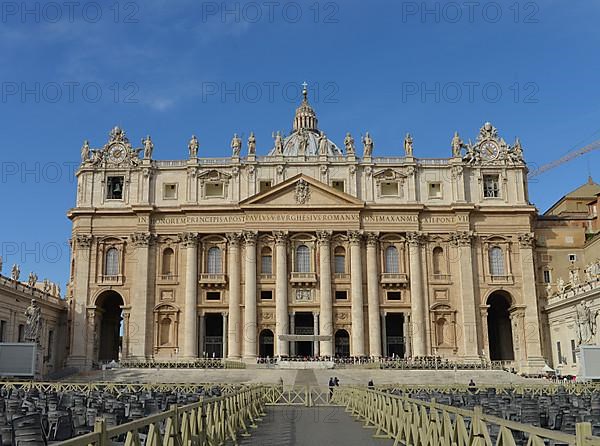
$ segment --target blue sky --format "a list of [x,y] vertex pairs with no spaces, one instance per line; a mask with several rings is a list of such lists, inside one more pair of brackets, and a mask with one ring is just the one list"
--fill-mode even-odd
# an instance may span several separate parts
[[[576,148],[600,138],[600,58],[599,1],[490,2],[406,2],[392,1],[284,2],[121,1],[102,3],[82,1],[71,7],[61,2],[2,2],[0,22],[0,152],[0,188],[3,212],[0,221],[0,255],[5,256],[4,275],[8,275],[11,263],[20,263],[24,278],[31,270],[64,284],[68,277],[68,241],[71,228],[65,212],[74,205],[76,188],[72,175],[83,139],[89,139],[93,148],[105,144],[110,127],[121,125],[135,144],[149,132],[154,140],[156,159],[178,159],[186,157],[187,143],[192,133],[199,135],[201,156],[227,156],[233,131],[245,136],[251,131],[256,132],[259,154],[269,151],[272,131],[290,129],[301,81],[307,80],[322,129],[340,145],[347,130],[357,137],[368,130],[374,138],[376,155],[401,154],[403,134],[413,134],[416,157],[447,157],[450,153],[450,140],[456,129],[464,139],[475,138],[482,123],[491,121],[508,142],[520,136],[530,166],[547,163]],[[541,175],[530,186],[530,199],[542,210],[586,180],[589,171],[599,181],[600,150]]]

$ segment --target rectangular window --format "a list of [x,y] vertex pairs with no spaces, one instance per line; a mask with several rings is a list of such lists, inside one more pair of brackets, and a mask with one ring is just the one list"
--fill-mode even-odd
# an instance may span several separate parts
[[442,198],[442,194],[441,183],[437,182],[433,183],[429,183],[429,198],[437,199],[441,199]]
[[399,291],[388,291],[387,294],[387,300],[393,301],[397,301],[401,300],[401,292]]
[[335,291],[335,299],[338,300],[347,300],[348,298],[348,296],[347,291],[343,290],[345,291]]
[[273,294],[272,290],[261,290],[260,296],[261,300],[272,300],[273,296]]
[[6,342],[5,335],[6,327],[7,325],[7,321],[3,320],[0,320],[0,342]]
[[168,200],[177,199],[177,184],[165,184],[164,187],[163,194],[163,198]]
[[207,292],[206,295],[206,300],[209,301],[220,301],[221,299],[221,293],[219,292]]
[[397,182],[382,182],[381,185],[381,195],[384,196],[398,196],[399,194],[399,183]]
[[267,190],[272,187],[272,182],[270,181],[260,181],[259,186],[259,192],[263,192]]
[[106,198],[113,200],[123,200],[124,176],[109,176],[107,179],[107,190]]
[[573,364],[576,364],[577,362],[576,347],[575,340],[572,339],[570,342],[571,342],[572,361]]
[[272,274],[272,256],[270,255],[262,255],[261,258],[261,273],[264,274]]
[[18,342],[23,342],[25,341],[24,336],[24,331],[25,327],[23,324],[19,324],[18,327]]
[[498,175],[484,175],[483,179],[484,187],[484,198],[499,198],[500,195],[499,190],[499,179]]
[[577,261],[577,257],[576,254],[570,254],[568,255],[569,261],[573,263]]
[[332,188],[333,188],[341,192],[345,192],[345,182],[342,180],[336,180],[332,181]]
[[334,270],[336,274],[343,274],[346,272],[345,269],[345,255],[335,255],[334,258]]
[[557,349],[558,363],[561,364],[563,363],[562,353],[561,349],[561,345],[560,341],[557,341],[556,346],[557,344]]
[[551,278],[550,271],[548,270],[544,270],[543,273],[543,279],[545,284],[551,283]]
[[205,193],[206,197],[223,197],[224,195],[224,184],[222,183],[206,183],[205,186]]

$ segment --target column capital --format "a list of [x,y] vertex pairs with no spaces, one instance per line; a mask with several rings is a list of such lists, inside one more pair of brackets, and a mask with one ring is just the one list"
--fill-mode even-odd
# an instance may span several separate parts
[[535,238],[534,233],[529,232],[529,233],[518,234],[518,238],[519,244],[521,248],[533,248],[535,245]]
[[153,234],[149,233],[141,232],[137,232],[132,234],[129,238],[133,245],[138,248],[147,247],[152,243],[154,238]]
[[428,234],[418,231],[414,232],[407,232],[406,235],[406,239],[409,245],[414,246],[418,246],[424,244],[427,240],[428,238]]
[[186,232],[181,234],[180,235],[180,240],[181,242],[186,248],[193,247],[197,246],[199,239],[199,235],[198,233],[190,232]]
[[362,240],[363,236],[363,231],[357,230],[353,230],[355,231],[348,231],[348,237],[350,244],[360,244]]
[[330,243],[332,234],[333,234],[333,231],[329,230],[317,230],[316,233],[317,240],[319,245],[326,245]]
[[365,234],[367,246],[371,247],[375,247],[379,241],[379,233],[375,232],[368,232]]
[[225,312],[221,312],[221,314],[223,318],[227,318],[229,316],[229,312],[223,311]]
[[451,240],[454,245],[459,246],[470,246],[475,236],[473,231],[457,231],[451,235]]
[[255,231],[244,231],[243,234],[245,245],[255,245],[257,240],[258,233]]
[[91,234],[76,234],[74,238],[75,240],[76,248],[81,249],[88,249],[90,248],[92,243],[93,237]]
[[286,245],[287,243],[288,237],[288,233],[284,231],[273,231],[273,236],[275,240],[276,245]]
[[242,233],[238,232],[233,232],[231,233],[227,233],[226,236],[227,240],[231,247],[238,247],[242,238]]

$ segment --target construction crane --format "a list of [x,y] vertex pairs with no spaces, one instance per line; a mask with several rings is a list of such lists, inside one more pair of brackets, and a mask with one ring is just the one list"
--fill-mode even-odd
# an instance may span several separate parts
[[577,150],[571,152],[559,159],[543,165],[535,169],[531,170],[528,174],[528,179],[535,177],[545,172],[561,165],[573,159],[600,148],[600,139],[584,147]]

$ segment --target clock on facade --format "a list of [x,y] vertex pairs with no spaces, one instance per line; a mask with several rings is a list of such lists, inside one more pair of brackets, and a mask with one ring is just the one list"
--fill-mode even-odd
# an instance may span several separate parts
[[120,144],[116,144],[111,147],[109,151],[110,159],[112,162],[117,164],[122,162],[125,159],[127,152],[126,148],[122,145]]
[[484,141],[480,146],[480,150],[482,158],[489,161],[497,159],[499,155],[499,148],[498,144],[493,141]]

